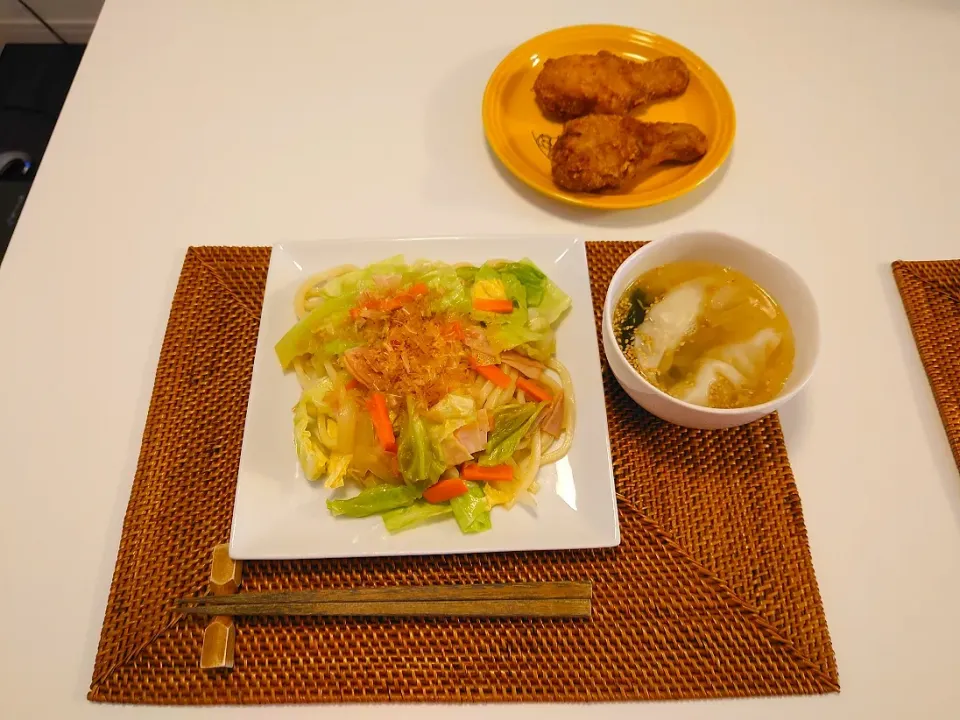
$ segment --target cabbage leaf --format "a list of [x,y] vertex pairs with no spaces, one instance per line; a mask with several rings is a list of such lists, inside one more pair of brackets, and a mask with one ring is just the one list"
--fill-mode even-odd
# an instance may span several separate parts
[[492,466],[502,464],[512,456],[521,440],[533,426],[546,403],[514,403],[498,407],[493,414],[493,430],[488,440],[485,453],[480,456],[478,463],[484,466]]
[[492,527],[489,504],[482,488],[477,483],[467,482],[468,492],[450,500],[454,516],[462,532],[469,534],[481,532],[488,530]]
[[409,395],[406,399],[407,417],[398,444],[397,454],[399,467],[406,483],[413,484],[433,483],[438,479],[446,467],[428,432],[426,424],[417,412],[413,398]]
[[411,506],[421,495],[421,489],[405,485],[379,484],[361,491],[358,495],[348,499],[327,501],[327,507],[334,516],[345,515],[352,517],[365,517],[404,507]]
[[325,422],[325,414],[331,411],[324,399],[333,387],[332,381],[325,377],[312,387],[303,391],[294,411],[294,432],[295,448],[306,478],[311,481],[317,481],[327,468],[329,457],[320,440],[318,422]]
[[420,526],[432,520],[452,516],[454,512],[449,503],[434,504],[419,500],[409,506],[387,511],[382,515],[386,529],[390,532],[394,533]]

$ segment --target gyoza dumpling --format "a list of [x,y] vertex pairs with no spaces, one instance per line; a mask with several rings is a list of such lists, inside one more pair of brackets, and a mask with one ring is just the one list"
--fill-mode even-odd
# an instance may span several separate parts
[[674,354],[684,340],[693,334],[698,328],[698,320],[703,311],[706,294],[706,288],[703,282],[695,280],[679,285],[668,292],[646,312],[643,322],[637,327],[634,337],[635,356],[641,370],[650,374],[663,373],[667,371],[672,363]]
[[670,394],[677,398],[696,405],[716,407],[731,406],[738,391],[756,383],[767,363],[771,354],[780,346],[781,335],[770,327],[759,331],[746,341],[720,347],[711,353],[709,357],[702,360],[692,380],[679,383],[670,390]]
[[759,331],[746,341],[721,347],[716,352],[716,356],[721,360],[730,364],[746,376],[749,382],[755,382],[757,378],[764,368],[770,355],[776,350],[781,341],[781,336],[777,331],[771,328],[766,328]]

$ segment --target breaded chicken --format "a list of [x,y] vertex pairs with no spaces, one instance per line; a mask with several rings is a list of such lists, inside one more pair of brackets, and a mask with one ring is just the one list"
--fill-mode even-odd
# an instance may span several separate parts
[[666,162],[695,162],[707,152],[707,139],[703,132],[693,125],[685,123],[647,123],[628,116],[593,114],[567,122],[551,151],[552,176],[555,183],[563,189],[580,192],[593,192],[618,188],[646,170]]
[[683,61],[676,57],[663,57],[647,62],[635,62],[602,50],[594,55],[572,55],[546,60],[534,83],[535,98],[544,113],[555,119],[566,120],[592,113],[624,115],[633,108],[658,100],[682,95],[689,83],[689,71]]

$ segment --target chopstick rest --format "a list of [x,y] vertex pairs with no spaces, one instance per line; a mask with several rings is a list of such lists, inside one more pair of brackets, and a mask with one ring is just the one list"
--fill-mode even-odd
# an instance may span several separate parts
[[[214,612],[214,616],[207,626],[204,632],[200,663],[201,669],[215,669],[230,668],[234,667],[235,627],[230,613],[220,614]],[[229,545],[221,544],[214,548],[209,581],[209,589],[212,595],[206,597],[228,597],[237,591],[242,581],[242,563],[229,557]]]

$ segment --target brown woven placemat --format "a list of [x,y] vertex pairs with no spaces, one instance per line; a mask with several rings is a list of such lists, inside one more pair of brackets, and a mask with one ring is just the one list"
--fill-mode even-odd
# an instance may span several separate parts
[[[718,432],[689,431],[660,422],[636,407],[603,367],[614,467],[619,496],[622,543],[617,549],[400,558],[244,563],[245,590],[538,580],[592,580],[595,606],[591,620],[514,620],[270,618],[237,620],[236,668],[215,674],[198,669],[204,621],[172,613],[171,599],[203,591],[213,545],[227,541],[269,248],[209,248],[188,250],[167,327],[88,697],[95,701],[155,704],[271,703],[374,701],[599,701],[825,693],[839,690],[837,671],[808,548],[802,512],[776,416],[742,428]],[[587,244],[597,323],[606,287],[616,267],[639,243],[603,243]]]
[[893,272],[922,362],[929,380],[956,463],[960,470],[960,260],[893,262]]

